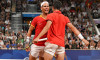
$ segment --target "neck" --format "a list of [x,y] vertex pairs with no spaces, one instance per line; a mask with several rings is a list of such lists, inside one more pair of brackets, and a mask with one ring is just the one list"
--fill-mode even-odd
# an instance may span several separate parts
[[55,9],[54,8],[53,12],[55,11],[59,11],[61,10]]
[[42,13],[41,15],[45,20],[47,16],[47,14],[43,13]]
[[40,14],[43,16],[47,16],[47,14],[45,13]]

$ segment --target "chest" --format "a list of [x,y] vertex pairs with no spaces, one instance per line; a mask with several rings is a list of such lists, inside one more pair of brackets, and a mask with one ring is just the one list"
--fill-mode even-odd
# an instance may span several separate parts
[[38,27],[44,27],[46,24],[46,20],[44,19],[38,19],[37,24]]

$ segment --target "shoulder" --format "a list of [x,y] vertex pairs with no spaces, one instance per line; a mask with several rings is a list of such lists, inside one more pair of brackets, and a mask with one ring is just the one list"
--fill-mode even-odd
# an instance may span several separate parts
[[51,13],[46,16],[53,16],[54,13]]
[[65,18],[65,19],[69,19],[66,15]]
[[33,19],[39,19],[40,17],[41,16],[37,16]]
[[39,16],[37,16],[33,18],[33,20],[37,20],[41,17]]

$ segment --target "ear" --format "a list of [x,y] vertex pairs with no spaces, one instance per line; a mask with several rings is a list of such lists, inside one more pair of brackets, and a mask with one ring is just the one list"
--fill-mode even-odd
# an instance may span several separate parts
[[42,11],[42,6],[41,9]]
[[52,11],[54,11],[54,7],[52,5]]

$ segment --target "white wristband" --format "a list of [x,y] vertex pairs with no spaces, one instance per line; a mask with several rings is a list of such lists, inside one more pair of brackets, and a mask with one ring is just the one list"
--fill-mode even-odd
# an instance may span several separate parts
[[85,38],[81,35],[83,34],[79,34],[78,36],[81,40]]
[[27,35],[27,39],[30,39],[29,35],[28,37]]
[[26,42],[29,43],[30,39],[30,38],[31,37],[27,36]]

